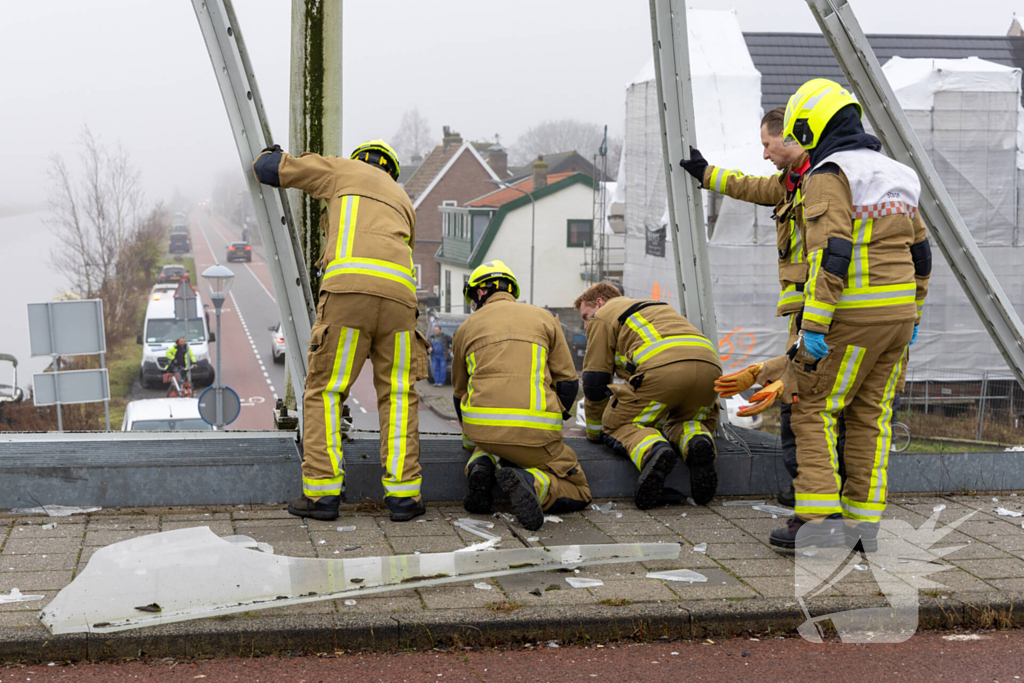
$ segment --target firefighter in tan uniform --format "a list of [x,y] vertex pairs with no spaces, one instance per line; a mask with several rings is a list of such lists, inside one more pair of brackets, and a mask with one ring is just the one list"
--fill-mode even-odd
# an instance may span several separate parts
[[296,159],[275,146],[258,155],[252,167],[259,182],[276,187],[299,188],[314,198],[327,201],[329,219],[316,324],[312,328],[308,354],[308,371],[303,402],[303,432],[302,495],[289,503],[289,513],[329,521],[337,518],[344,480],[341,424],[342,406],[368,355],[373,367],[378,404],[385,499],[393,521],[406,521],[426,512],[421,497],[416,381],[426,377],[426,341],[416,329],[416,281],[411,252],[415,244],[415,214],[409,198],[396,181],[400,170],[397,155],[385,142],[378,140],[358,146],[349,159],[305,153]]
[[495,260],[475,268],[464,288],[465,299],[475,310],[454,334],[452,376],[455,405],[463,427],[464,437],[475,447],[466,467],[469,491],[464,504],[469,513],[490,513],[495,482],[509,495],[514,514],[524,527],[534,531],[542,526],[545,511],[554,513],[582,510],[591,500],[590,490],[574,451],[562,441],[562,426],[577,396],[578,381],[570,351],[556,317],[541,308],[517,302],[519,287],[512,271],[501,261]]
[[[810,168],[803,184],[805,243],[809,270],[804,295],[800,344],[792,360],[798,399],[793,405],[791,425],[797,440],[798,466],[795,515],[786,528],[771,532],[770,544],[781,547],[847,545],[869,551],[876,550],[878,523],[885,508],[893,399],[904,368],[907,347],[914,342],[931,271],[931,252],[925,227],[917,213],[921,182],[911,169],[879,153],[881,142],[863,131],[860,106],[838,83],[817,78],[801,86],[787,106],[784,133],[788,144],[798,144],[809,152]],[[840,479],[837,457],[837,415],[846,415],[845,482]]]
[[[798,146],[783,145],[784,106],[768,111],[761,121],[760,136],[764,149],[763,158],[772,162],[780,172],[771,176],[748,176],[739,171],[709,165],[698,150],[690,147],[690,159],[681,161],[680,165],[698,180],[703,188],[743,201],[774,208],[773,216],[777,229],[778,271],[780,287],[776,316],[790,316],[789,333],[785,349],[790,349],[796,340],[799,330],[799,314],[803,304],[803,292],[808,270],[803,242],[802,183],[810,164],[807,152]],[[790,426],[790,404],[782,403],[780,418],[780,438],[785,466],[791,478],[797,477],[796,442]],[[795,504],[794,490],[792,486],[779,495],[779,502],[792,508]]]
[[[718,405],[714,382],[721,374],[721,363],[713,344],[685,319],[664,302],[635,300],[622,296],[620,290],[608,283],[596,283],[573,303],[584,321],[588,343],[582,372],[588,439],[605,442],[613,451],[630,459],[640,472],[633,499],[639,509],[650,509],[658,503],[666,480],[681,456],[690,469],[691,495],[701,506],[711,501],[717,489],[713,435],[718,419]],[[627,383],[612,384],[613,374]]]

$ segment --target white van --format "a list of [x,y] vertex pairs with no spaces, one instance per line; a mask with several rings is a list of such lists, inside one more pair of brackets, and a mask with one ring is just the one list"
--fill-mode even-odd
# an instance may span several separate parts
[[213,430],[212,426],[200,417],[197,398],[159,398],[133,401],[127,404],[121,431],[202,431]]
[[167,366],[166,352],[180,337],[185,336],[196,362],[192,370],[192,381],[195,386],[213,384],[215,372],[210,360],[209,342],[215,341],[210,333],[200,293],[196,293],[196,310],[201,312],[200,317],[189,321],[175,320],[174,309],[174,290],[154,288],[149,297],[143,331],[136,340],[143,346],[140,376],[143,387],[154,388],[163,386],[162,376]]

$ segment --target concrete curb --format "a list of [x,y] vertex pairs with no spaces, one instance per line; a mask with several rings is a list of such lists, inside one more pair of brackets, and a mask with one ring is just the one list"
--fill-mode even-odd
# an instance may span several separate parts
[[[728,637],[751,633],[794,635],[804,618],[800,609],[787,600],[761,598],[730,601],[692,601],[636,604],[618,607],[599,605],[578,606],[524,607],[512,613],[493,613],[478,608],[386,615],[311,615],[249,619],[243,617],[208,619],[110,634],[78,634],[54,637],[41,628],[0,628],[0,662],[97,661],[139,657],[255,656],[288,652],[381,651],[443,647],[490,647],[551,640],[568,643]],[[918,630],[945,630],[957,628],[1007,628],[1024,626],[1024,592],[996,594],[957,594],[945,600],[921,595]],[[828,598],[812,603],[816,614],[886,605],[882,597]]]

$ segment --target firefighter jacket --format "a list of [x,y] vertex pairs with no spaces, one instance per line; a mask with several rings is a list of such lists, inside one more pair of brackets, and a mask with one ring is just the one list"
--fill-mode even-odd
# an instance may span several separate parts
[[186,370],[195,364],[195,357],[190,347],[185,347],[186,352],[182,354],[182,358],[178,359],[178,347],[176,343],[166,351],[165,356],[167,359],[167,368],[170,369],[177,365]]
[[777,229],[778,267],[781,290],[777,306],[777,316],[784,316],[799,312],[803,304],[803,288],[807,279],[808,269],[802,236],[804,230],[802,212],[802,183],[805,172],[809,169],[809,157],[804,153],[794,162],[779,173],[769,176],[747,176],[737,170],[723,169],[709,165],[705,171],[702,187],[745,202],[774,207],[773,215]]
[[[495,293],[457,329],[453,341],[452,381],[465,437],[473,442],[533,446],[542,446],[561,439],[564,412],[575,402],[578,384],[571,353],[557,319],[549,312],[541,308],[517,302],[509,292]],[[563,404],[556,391],[567,386],[571,395]]]
[[286,153],[265,151],[253,163],[255,177],[262,183],[276,187],[299,188],[314,198],[327,201],[326,244],[322,260],[323,281],[320,289],[340,293],[362,293],[385,297],[415,308],[417,301],[416,289],[417,281],[411,253],[415,245],[415,213],[407,194],[387,173],[362,161],[305,153],[296,158]]
[[803,330],[826,333],[834,319],[856,325],[919,322],[931,271],[931,253],[926,227],[917,212],[921,183],[913,170],[873,150],[857,149],[837,152],[820,161],[810,172],[804,183],[804,201],[805,241],[809,268],[801,326]]
[[722,367],[715,346],[681,315],[664,302],[637,300],[622,296],[611,299],[596,312],[586,325],[587,346],[583,369],[583,383],[588,434],[599,428],[613,373],[625,381],[637,382],[647,372],[671,363],[688,360],[700,360]]

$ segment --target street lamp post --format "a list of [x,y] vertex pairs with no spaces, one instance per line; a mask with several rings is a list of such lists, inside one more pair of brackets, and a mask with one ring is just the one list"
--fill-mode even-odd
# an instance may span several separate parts
[[535,201],[532,192],[526,192],[519,188],[497,179],[487,179],[485,182],[496,184],[503,188],[515,190],[528,198],[531,202],[531,246],[530,269],[530,289],[529,304],[534,304],[534,279],[535,257]]
[[202,273],[202,277],[207,280],[210,290],[211,298],[215,306],[216,318],[216,332],[217,352],[215,378],[216,382],[214,386],[216,397],[216,427],[224,426],[223,411],[223,392],[224,386],[221,373],[221,350],[223,343],[221,336],[221,311],[223,303],[229,292],[234,278],[234,273],[225,266],[219,264],[210,267]]

